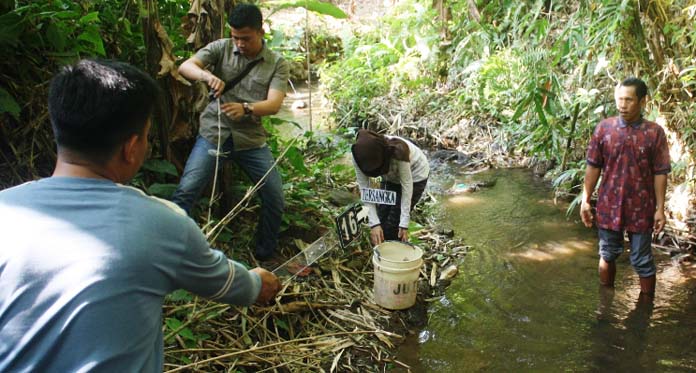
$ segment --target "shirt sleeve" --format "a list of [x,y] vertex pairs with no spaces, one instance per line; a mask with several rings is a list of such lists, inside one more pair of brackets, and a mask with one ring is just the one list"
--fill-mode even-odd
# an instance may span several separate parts
[[255,273],[249,272],[243,265],[227,258],[221,251],[210,248],[204,236],[192,221],[195,230],[190,231],[188,241],[176,272],[175,280],[179,287],[218,302],[240,305],[251,305],[256,300],[261,289],[261,278]]
[[[205,67],[213,66],[217,64],[222,58],[224,50],[225,44],[226,39],[220,39],[210,43],[196,52],[194,56],[195,57],[202,62]],[[207,68],[212,71],[213,69]]]
[[671,170],[671,163],[668,143],[664,131],[662,127],[658,126],[656,142],[655,149],[655,156],[653,162],[653,173],[656,175],[664,174],[668,174]]
[[413,180],[411,171],[410,162],[398,161],[397,164],[402,192],[401,199],[401,210],[399,226],[401,228],[407,229],[409,225],[410,219],[411,202],[413,193]]
[[270,83],[269,88],[284,92],[287,92],[287,84],[289,77],[289,66],[287,61],[280,57],[276,65],[276,68]]
[[601,168],[604,164],[604,160],[601,149],[601,143],[603,123],[602,121],[595,129],[588,145],[586,162],[590,165],[597,168]]
[[[374,203],[369,203],[363,202],[363,205],[367,208],[368,212],[368,216],[369,226],[373,227],[381,224],[377,214],[376,207]],[[358,185],[361,190],[369,187],[369,180],[367,176],[361,171],[352,155],[351,155],[356,175]]]

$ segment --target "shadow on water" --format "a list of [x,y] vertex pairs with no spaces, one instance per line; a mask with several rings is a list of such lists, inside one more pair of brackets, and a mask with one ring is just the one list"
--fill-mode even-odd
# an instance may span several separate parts
[[681,275],[679,266],[664,255],[656,253],[658,268],[658,293],[653,303],[638,302],[639,284],[626,255],[620,257],[617,264],[616,291],[599,288],[597,276],[596,232],[565,216],[565,209],[553,204],[550,191],[545,182],[533,177],[527,170],[492,170],[474,175],[458,175],[454,172],[433,176],[433,188],[445,189],[455,183],[468,183],[493,178],[497,180],[494,186],[472,193],[441,197],[441,211],[437,221],[444,227],[451,228],[474,248],[460,265],[460,270],[445,296],[430,304],[428,327],[407,338],[398,358],[416,372],[517,371],[693,371],[696,367],[696,344],[693,337],[696,324],[696,282]]

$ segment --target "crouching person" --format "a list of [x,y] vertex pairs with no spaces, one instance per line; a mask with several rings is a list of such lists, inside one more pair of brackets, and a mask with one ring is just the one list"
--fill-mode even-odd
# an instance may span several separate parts
[[358,186],[362,189],[369,187],[369,178],[381,177],[380,188],[396,192],[396,205],[365,203],[368,213],[368,217],[371,230],[370,236],[372,244],[377,245],[386,240],[395,240],[408,241],[408,228],[410,220],[410,214],[416,204],[420,199],[426,187],[430,171],[428,161],[422,150],[408,140],[397,136],[388,136],[364,129],[360,129],[357,134],[355,142],[351,149]]
[[26,183],[0,192],[0,371],[71,372],[162,372],[163,365],[162,303],[167,294],[181,288],[219,302],[241,305],[268,302],[279,290],[278,278],[259,267],[249,271],[210,247],[196,224],[174,205],[148,196],[136,189],[122,185],[135,175],[147,155],[150,120],[159,89],[149,76],[128,64],[110,61],[83,60],[62,70],[52,79],[49,95],[49,112],[58,150],[57,162],[52,177]]

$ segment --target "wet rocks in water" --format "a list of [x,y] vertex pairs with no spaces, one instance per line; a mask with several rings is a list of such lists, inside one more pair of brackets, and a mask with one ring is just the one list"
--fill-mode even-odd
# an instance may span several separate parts
[[438,281],[436,288],[439,294],[444,294],[445,291],[447,287],[451,284],[451,280],[449,279],[444,279]]
[[450,238],[454,236],[454,230],[450,229],[439,229],[437,232],[437,234]]
[[479,189],[476,185],[472,184],[458,183],[459,184],[454,184],[452,187],[447,190],[445,194],[450,195],[455,195],[474,192],[475,191]]
[[297,100],[292,103],[291,108],[294,110],[303,109],[307,107],[307,103],[303,100]]
[[456,255],[460,253],[465,254],[469,252],[470,246],[466,245],[468,246],[458,246],[451,249],[451,253],[454,255]]
[[445,280],[449,280],[456,276],[458,272],[458,267],[455,265],[450,265],[450,266],[444,269],[440,274],[439,281]]
[[465,193],[469,193],[477,191],[482,188],[487,188],[495,186],[497,179],[492,179],[470,183],[456,183],[444,193],[450,195],[456,195]]
[[429,156],[431,162],[438,164],[447,163],[451,162],[460,165],[468,162],[471,158],[470,156],[461,152],[454,150],[450,150],[442,149],[432,152]]

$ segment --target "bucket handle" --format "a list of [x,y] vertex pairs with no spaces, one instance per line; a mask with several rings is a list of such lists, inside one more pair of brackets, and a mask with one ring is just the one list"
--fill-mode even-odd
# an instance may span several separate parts
[[[396,242],[410,246],[414,251],[416,249],[415,245],[409,242],[407,242],[396,240],[387,240],[382,242]],[[377,260],[380,261],[381,261],[381,255],[378,248],[375,248],[374,251],[377,255]]]

